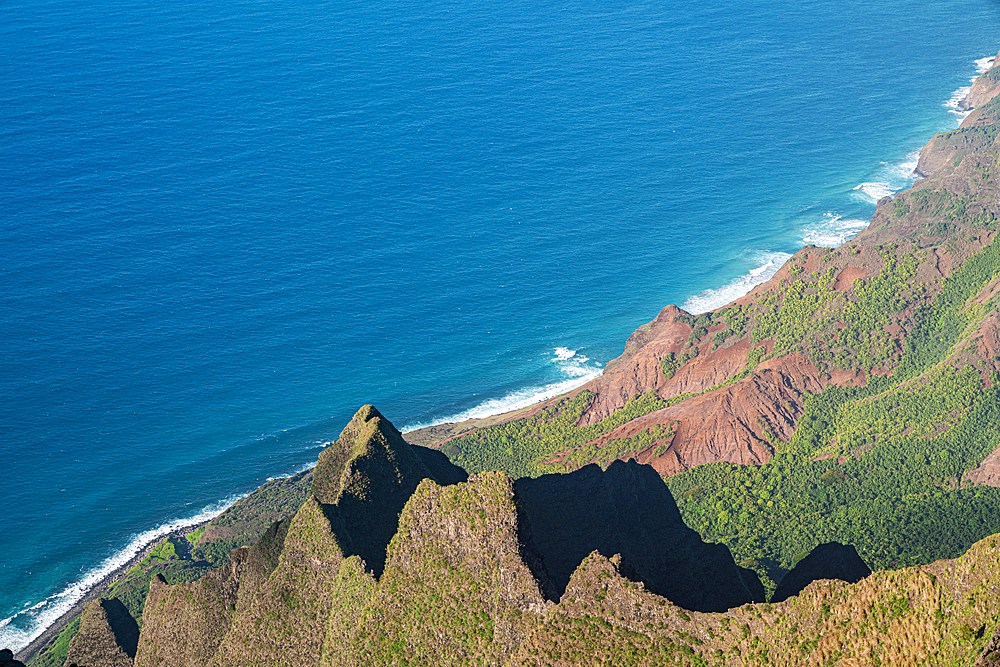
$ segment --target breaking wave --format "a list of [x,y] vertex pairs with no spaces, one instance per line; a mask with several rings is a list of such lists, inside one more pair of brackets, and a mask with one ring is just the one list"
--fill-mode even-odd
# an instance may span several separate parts
[[802,244],[825,247],[837,247],[848,241],[868,226],[869,221],[860,219],[845,219],[841,216],[829,212],[823,215],[823,219],[816,224],[803,229]]
[[565,378],[556,382],[539,386],[531,386],[511,392],[500,398],[490,399],[459,413],[425,422],[408,425],[400,430],[404,433],[431,426],[448,423],[453,423],[475,418],[483,418],[517,410],[551,398],[572,390],[600,376],[604,372],[602,368],[592,363],[590,359],[574,350],[564,347],[556,347],[549,362],[556,365]]
[[708,289],[690,297],[684,302],[682,308],[692,314],[698,314],[710,311],[725,305],[747,294],[757,285],[769,280],[792,255],[781,252],[770,252],[762,254],[759,258],[760,264],[746,274],[739,277],[721,287]]
[[956,116],[959,124],[971,113],[972,109],[966,109],[961,104],[963,100],[967,97],[971,89],[971,84],[982,74],[992,67],[996,56],[988,56],[974,61],[976,68],[976,73],[970,80],[970,85],[961,87],[954,91],[949,99],[943,105],[952,115]]
[[50,596],[38,603],[0,621],[0,646],[8,647],[16,652],[24,648],[67,612],[93,588],[112,573],[126,564],[147,546],[159,538],[174,531],[199,524],[211,520],[247,494],[237,494],[208,506],[191,517],[171,520],[157,527],[138,534],[119,552],[109,557],[83,575],[79,580],[68,585],[60,592]]

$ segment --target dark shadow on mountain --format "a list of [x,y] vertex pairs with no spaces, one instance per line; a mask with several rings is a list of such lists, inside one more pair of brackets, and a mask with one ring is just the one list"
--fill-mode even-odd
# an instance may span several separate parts
[[377,578],[381,576],[385,565],[387,546],[397,531],[399,515],[422,479],[429,478],[444,486],[467,480],[465,471],[451,463],[442,453],[406,443],[399,431],[371,405],[362,407],[342,432],[338,440],[320,453],[314,474],[311,492],[320,504],[347,556],[359,555]]
[[139,632],[138,624],[121,601],[116,598],[101,598],[98,603],[104,608],[109,626],[117,644],[129,657],[134,659],[137,651]]
[[753,571],[740,571],[726,546],[702,542],[699,534],[685,525],[669,489],[652,467],[634,462],[615,461],[606,471],[594,464],[568,474],[556,474],[517,480],[516,487],[531,525],[533,540],[542,556],[556,594],[562,596],[576,567],[594,550],[609,557],[620,553],[622,573],[644,584],[647,590],[667,598],[679,606],[693,611],[720,612],[746,603],[763,600],[763,588]]
[[855,583],[871,574],[871,570],[858,554],[854,546],[832,542],[819,545],[812,550],[809,555],[800,560],[780,581],[771,600],[775,604],[797,595],[813,581],[821,579],[837,579],[851,583]]

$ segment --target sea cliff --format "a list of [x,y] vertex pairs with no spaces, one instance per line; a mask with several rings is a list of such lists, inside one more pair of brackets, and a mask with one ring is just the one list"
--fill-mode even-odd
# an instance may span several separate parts
[[188,665],[303,664],[644,664],[985,664],[997,654],[1000,502],[994,471],[1000,452],[1000,245],[995,243],[999,216],[1000,69],[994,66],[975,82],[966,101],[976,107],[957,131],[936,135],[920,154],[921,179],[911,189],[880,201],[869,227],[841,248],[803,247],[772,279],[725,307],[696,317],[671,305],[633,334],[603,376],[574,392],[506,417],[413,436],[438,450],[412,445],[373,406],[364,407],[320,458],[302,499],[253,524],[253,541],[215,559],[220,566],[190,582],[153,575],[141,608],[142,627],[135,644],[118,604],[90,603],[64,656],[80,664]]

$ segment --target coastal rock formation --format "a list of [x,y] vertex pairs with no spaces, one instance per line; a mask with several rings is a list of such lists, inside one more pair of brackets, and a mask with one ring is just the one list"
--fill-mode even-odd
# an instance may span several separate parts
[[[581,417],[580,425],[590,425],[598,422],[623,407],[632,397],[654,391],[663,398],[689,393],[698,393],[723,382],[743,369],[750,346],[746,342],[712,352],[710,337],[703,342],[693,346],[687,345],[692,333],[691,316],[674,305],[668,305],[662,309],[655,319],[636,330],[627,340],[623,354],[607,364],[602,376],[589,383],[585,388],[598,394]],[[678,357],[686,353],[694,355],[692,359],[682,366],[669,378],[664,377],[661,360],[670,355]]]
[[[150,589],[135,663],[140,666],[315,665],[345,667],[373,660],[379,664],[506,664],[554,609],[581,563],[593,552],[611,556],[623,572],[643,586],[689,608],[719,611],[763,599],[763,589],[753,573],[737,568],[726,546],[707,544],[684,525],[670,492],[654,469],[633,462],[613,464],[606,472],[593,465],[569,475],[515,481],[501,471],[468,477],[436,452],[408,445],[374,407],[362,407],[338,441],[322,452],[314,474],[313,492],[292,519],[275,524],[255,546],[234,549],[226,565],[195,582],[171,586],[157,578]],[[384,559],[376,571],[364,554]]]
[[[978,108],[995,97],[1000,90],[1000,77],[996,76],[979,76],[974,82],[965,98],[959,102],[960,108],[966,110]],[[990,69],[1000,64],[1000,53],[993,60]]]
[[286,520],[274,524],[254,546],[234,549],[223,567],[208,573],[197,581],[169,586],[160,575],[152,579],[143,614],[144,625],[135,658],[136,667],[152,667],[157,665],[186,666],[204,665],[216,653],[223,638],[230,629],[234,616],[245,611],[277,565],[290,521]]
[[133,667],[139,635],[138,625],[121,602],[116,599],[99,598],[85,606],[79,630],[70,643],[66,664],[74,663],[88,667]]
[[82,665],[131,665],[130,645],[137,665],[313,665],[319,667],[415,664],[573,665],[628,664],[656,665],[730,663],[747,654],[774,665],[817,664],[833,653],[863,665],[876,649],[883,664],[969,663],[978,656],[992,656],[986,630],[1000,612],[1000,599],[981,593],[1000,586],[1000,551],[995,537],[976,544],[962,559],[870,575],[852,547],[822,544],[785,577],[774,604],[759,604],[764,590],[751,572],[737,567],[725,546],[707,544],[684,525],[670,493],[655,470],[632,461],[515,481],[503,472],[485,472],[447,486],[425,476],[399,511],[379,577],[356,552],[350,555],[341,536],[362,529],[356,518],[344,518],[349,493],[356,503],[394,493],[412,462],[405,443],[379,444],[395,430],[370,407],[353,420],[336,449],[325,451],[315,486],[331,504],[310,496],[291,520],[275,524],[258,544],[234,550],[226,566],[193,583],[170,586],[159,580],[151,586],[138,647],[121,628],[128,625],[124,607],[105,600],[88,607],[70,659]]
[[565,475],[556,474],[517,480],[516,486],[548,573],[559,595],[563,594],[575,570],[591,552],[619,556],[621,570],[653,592],[686,609],[701,611],[721,611],[754,601],[763,602],[762,589],[756,575],[741,573],[725,545],[703,543],[700,536],[684,524],[673,498],[657,473],[651,467],[617,460],[604,471],[594,464]]
[[851,583],[855,583],[871,574],[871,570],[858,554],[854,546],[831,542],[817,546],[781,579],[770,602],[781,602],[799,593],[814,581],[822,579],[834,579]]
[[342,578],[350,572],[361,578],[382,575],[386,547],[396,532],[399,514],[422,479],[433,478],[446,485],[464,480],[467,475],[438,452],[408,445],[397,430],[371,406],[361,408],[336,442],[322,452],[312,475],[312,493],[292,518],[274,524],[254,546],[234,549],[224,567],[193,583],[169,586],[161,579],[151,585],[145,618],[147,625],[136,661],[142,666],[219,664],[290,664],[305,656],[317,664],[328,627],[332,596]]
[[963,121],[959,129],[937,134],[921,150],[916,173],[924,177],[940,174],[942,170],[956,167],[965,156],[992,143],[996,136],[996,129],[991,127],[997,116],[997,109],[993,103],[1000,90],[1000,63],[995,58],[993,66],[973,83],[968,94],[960,103],[961,108],[972,111]]

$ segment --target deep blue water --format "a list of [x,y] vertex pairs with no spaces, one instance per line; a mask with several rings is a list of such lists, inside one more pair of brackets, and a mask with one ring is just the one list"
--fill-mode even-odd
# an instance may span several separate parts
[[484,5],[447,1],[141,1],[8,0],[0,6],[0,453],[5,501],[0,519],[0,645],[22,646],[73,599],[79,587],[170,523],[209,513],[267,478],[307,466],[361,404],[372,402],[400,428],[499,409],[591,377],[622,350],[627,335],[671,301],[696,310],[722,304],[806,242],[836,245],[858,229],[874,210],[874,198],[906,186],[914,153],[933,133],[957,125],[945,104],[1000,47],[998,0],[950,0],[913,9],[912,3],[780,0],[751,7],[713,0],[646,3],[533,0]]

